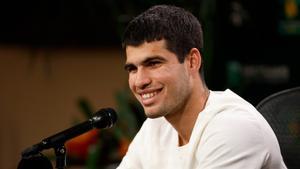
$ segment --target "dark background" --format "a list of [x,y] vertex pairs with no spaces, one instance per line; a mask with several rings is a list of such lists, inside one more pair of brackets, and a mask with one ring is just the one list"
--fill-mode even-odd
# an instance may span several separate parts
[[[120,47],[120,39],[125,26],[131,18],[152,5],[161,3],[172,4],[184,7],[192,12],[203,22],[206,46],[204,54],[206,65],[206,77],[208,85],[212,90],[222,90],[230,88],[255,105],[261,100],[274,92],[299,85],[299,67],[296,60],[298,56],[298,47],[300,37],[297,33],[285,34],[279,31],[279,22],[286,19],[283,14],[283,1],[262,0],[220,0],[216,1],[210,0],[169,1],[115,0],[37,0],[23,1],[11,0],[0,2],[0,45],[28,46],[35,48],[93,48],[103,46],[109,46]],[[241,19],[236,24],[232,19],[233,14]],[[276,76],[282,70],[287,73]],[[300,19],[298,15],[294,20]]]

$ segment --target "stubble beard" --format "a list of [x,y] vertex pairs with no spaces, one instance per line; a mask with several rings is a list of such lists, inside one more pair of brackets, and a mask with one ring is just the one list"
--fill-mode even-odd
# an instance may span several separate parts
[[191,93],[186,86],[183,87],[177,90],[176,94],[169,97],[171,97],[170,99],[166,98],[166,102],[165,103],[161,103],[158,105],[154,105],[158,107],[154,107],[150,109],[154,109],[153,110],[149,110],[147,111],[148,108],[143,107],[144,109],[144,111],[147,117],[152,119],[162,117],[167,117],[182,113],[186,107],[188,100],[189,96],[190,98]]

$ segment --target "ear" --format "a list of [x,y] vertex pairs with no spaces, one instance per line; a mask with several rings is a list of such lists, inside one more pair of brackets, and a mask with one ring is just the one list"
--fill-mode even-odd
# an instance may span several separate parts
[[199,71],[199,70],[201,66],[202,58],[200,53],[198,49],[196,48],[192,48],[188,54],[188,55],[185,59],[186,65],[187,63],[188,69],[192,72],[196,72],[198,75]]

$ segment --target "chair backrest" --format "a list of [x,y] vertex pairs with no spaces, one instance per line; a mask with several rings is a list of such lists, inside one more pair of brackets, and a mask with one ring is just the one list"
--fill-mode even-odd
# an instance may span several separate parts
[[280,145],[283,158],[286,164],[289,169],[300,169],[300,87],[295,87],[278,92],[271,95],[261,101],[256,107],[258,111],[262,114],[269,123],[276,135]]

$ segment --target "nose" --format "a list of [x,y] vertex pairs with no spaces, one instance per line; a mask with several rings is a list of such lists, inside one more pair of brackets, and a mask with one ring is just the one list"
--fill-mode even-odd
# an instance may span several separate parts
[[140,70],[139,68],[135,75],[134,82],[135,86],[140,89],[144,89],[145,88],[151,83],[151,79],[149,74],[146,69],[141,68]]

